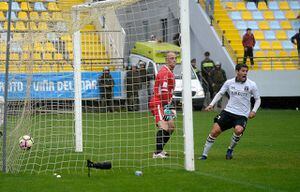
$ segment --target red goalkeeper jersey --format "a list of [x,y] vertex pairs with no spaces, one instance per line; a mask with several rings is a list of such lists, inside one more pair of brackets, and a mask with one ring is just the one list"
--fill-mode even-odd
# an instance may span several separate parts
[[157,75],[155,81],[153,93],[153,96],[150,102],[159,103],[163,106],[171,102],[175,85],[175,77],[173,73],[168,67],[164,65],[160,70]]

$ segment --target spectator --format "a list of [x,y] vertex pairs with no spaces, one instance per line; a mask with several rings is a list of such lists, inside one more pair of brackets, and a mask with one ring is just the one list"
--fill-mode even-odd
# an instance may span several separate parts
[[140,74],[138,70],[136,65],[132,65],[131,68],[131,70],[127,72],[126,82],[127,90],[127,97],[128,111],[138,111],[139,109],[139,96],[138,92],[140,89]]
[[[212,71],[212,79],[213,83],[212,85],[213,93],[213,97],[215,97],[215,96],[219,91],[227,79],[225,71],[222,69],[221,64],[218,60],[215,64],[215,68]],[[218,108],[222,108],[222,98],[218,101],[217,106]]]
[[200,71],[197,67],[197,63],[195,62],[197,62],[195,58],[194,57],[191,61],[192,68],[193,68],[200,82],[202,81],[201,78]]
[[298,57],[298,62],[300,65],[300,29],[299,27],[299,32],[295,34],[295,35],[291,37],[291,42],[296,45],[297,45]]
[[114,81],[110,73],[110,71],[109,67],[105,67],[103,71],[103,73],[98,79],[98,84],[100,92],[100,103],[101,107],[106,109],[106,111],[113,112],[113,104],[112,100],[113,94]]
[[207,14],[210,18],[211,19],[215,18],[214,17],[214,0],[206,0],[206,12]]
[[253,57],[253,49],[255,45],[256,42],[255,39],[254,35],[252,33],[251,28],[247,28],[246,32],[243,37],[242,43],[244,48],[244,53],[243,64],[246,64],[247,57],[250,57],[251,68],[253,68],[254,64]]
[[[253,0],[253,1],[255,4],[258,9],[258,5],[261,0]],[[267,7],[268,5],[268,0],[264,0],[264,1],[266,5]]]
[[206,94],[206,100],[205,98],[207,104],[211,102],[210,101],[213,97],[212,82],[211,71],[214,69],[215,65],[214,61],[210,59],[210,54],[209,52],[205,52],[204,54],[205,58],[201,63],[201,71],[203,83],[204,90]]
[[148,91],[150,87],[150,76],[147,71],[146,67],[146,63],[145,62],[140,60],[138,64],[139,65],[140,81],[141,84],[139,94],[141,106],[140,105],[140,110],[147,110],[149,100],[148,102],[150,95]]

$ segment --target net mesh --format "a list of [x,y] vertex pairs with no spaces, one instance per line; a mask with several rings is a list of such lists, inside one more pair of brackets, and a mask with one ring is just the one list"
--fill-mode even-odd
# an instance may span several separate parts
[[[147,81],[138,82],[139,89],[134,93],[128,90],[127,76],[132,66],[140,67],[135,60],[130,60],[130,51],[134,46],[136,42],[158,41],[179,44],[179,8],[178,1],[170,0],[112,0],[81,5],[70,9],[51,11],[49,3],[44,1],[26,2],[35,10],[35,2],[41,3],[47,10],[38,13],[38,17],[49,15],[50,19],[43,19],[37,23],[32,17],[34,10],[24,11],[29,17],[28,21],[23,21],[26,30],[17,29],[17,21],[11,22],[14,28],[11,35],[8,106],[7,125],[7,152],[6,159],[8,172],[27,172],[34,173],[57,172],[86,172],[86,159],[98,162],[107,161],[112,162],[114,168],[177,167],[183,167],[183,144],[182,117],[180,111],[176,120],[176,129],[166,147],[170,157],[166,159],[152,159],[152,155],[155,149],[155,138],[157,130],[154,119],[148,108],[149,95],[152,91],[150,78],[153,84],[153,74],[146,74]],[[74,53],[74,42],[72,36],[75,31],[80,31],[81,64],[83,152],[75,152],[74,82],[73,65]],[[99,78],[102,74],[105,67],[109,67],[114,83],[113,94],[111,98],[103,99],[99,93]],[[26,134],[32,135],[36,144],[28,151],[21,150],[18,145],[19,137]],[[5,50],[1,50],[1,71],[0,94],[4,93]],[[3,48],[6,44],[7,30],[1,33],[0,43]],[[145,76],[139,73],[138,78],[142,80]],[[79,15],[79,19],[74,19],[74,13]],[[59,2],[54,2],[60,8]],[[2,139],[0,139],[2,152]]]

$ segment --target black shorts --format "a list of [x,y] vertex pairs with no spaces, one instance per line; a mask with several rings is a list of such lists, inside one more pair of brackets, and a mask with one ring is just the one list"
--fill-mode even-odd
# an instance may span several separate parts
[[214,121],[216,124],[217,122],[220,127],[222,131],[224,131],[228,129],[233,128],[237,125],[239,125],[243,127],[245,130],[247,122],[247,118],[244,116],[236,115],[231,113],[224,110],[222,112],[214,118]]

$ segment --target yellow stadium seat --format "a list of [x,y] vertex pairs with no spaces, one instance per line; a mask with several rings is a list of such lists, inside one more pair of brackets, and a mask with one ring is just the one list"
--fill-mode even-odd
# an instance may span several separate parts
[[27,12],[22,11],[18,13],[18,16],[19,20],[27,21],[28,19],[28,17]]
[[260,48],[264,50],[270,50],[271,48],[271,46],[269,42],[267,41],[261,41],[260,44]]
[[241,17],[242,15],[242,19],[245,20],[252,20],[252,15],[250,11],[243,11]]
[[63,55],[60,53],[55,53],[54,56],[54,60],[63,60]]
[[282,30],[278,30],[277,32],[276,30],[276,38],[279,40],[283,40],[288,39],[286,32]]
[[11,53],[10,56],[10,60],[16,61],[19,60],[19,54],[17,53]]
[[264,40],[265,39],[264,34],[264,32],[260,30],[257,30],[253,32],[254,36],[256,40]]
[[6,17],[5,17],[3,12],[1,10],[0,12],[0,21],[5,21],[6,19]]
[[285,17],[288,19],[296,19],[297,16],[295,12],[291,10],[289,10],[285,12]]
[[38,25],[38,30],[43,31],[48,30],[48,27],[46,22],[39,22]]
[[[8,23],[9,22],[5,21],[3,27],[4,30],[8,30]],[[11,29],[12,31],[16,29],[15,28],[12,22],[10,26],[11,26]]]
[[284,70],[284,65],[283,67],[282,61],[274,61],[270,64],[272,65],[272,69],[275,70]]
[[285,61],[285,66],[284,66],[286,70],[298,70],[299,69],[299,65],[291,61],[287,61],[286,63]]
[[48,12],[42,12],[41,15],[41,20],[46,21],[51,20],[51,18]]
[[29,4],[28,2],[21,2],[21,6],[20,6],[22,11],[32,11],[32,9]]
[[35,31],[37,31],[38,30],[35,22],[30,22],[29,25],[29,29]]
[[289,21],[285,20],[283,21],[281,21],[280,24],[282,29],[287,30],[292,29],[291,23]]
[[6,60],[6,54],[1,53],[0,56],[0,60]]
[[6,2],[0,2],[0,11],[8,11],[8,3]]
[[280,1],[279,4],[279,9],[282,10],[289,10],[290,9],[289,5],[287,1]]
[[42,44],[38,42],[34,43],[34,51],[36,52],[40,52],[44,50]]
[[226,9],[234,11],[235,9],[236,11],[236,8],[234,2],[226,2]]
[[70,41],[70,43],[66,43],[66,51],[71,52],[73,51],[73,45]]
[[47,52],[43,54],[43,59],[46,60],[53,60],[53,56],[52,53]]
[[242,11],[247,10],[247,9],[244,2],[237,2],[236,5],[236,10],[238,10]]
[[282,50],[282,46],[280,41],[272,41],[271,44],[273,50]]
[[20,31],[27,31],[27,27],[24,23],[23,21],[17,21],[16,23],[15,30]]
[[33,55],[33,59],[36,60],[41,60],[41,53],[39,52],[35,52]]
[[39,14],[36,12],[30,12],[30,19],[34,21],[39,21],[40,19]]
[[291,51],[289,55],[292,57],[298,57],[298,52],[296,51]]
[[50,42],[46,42],[45,45],[45,49],[50,52],[53,52],[57,50],[55,49],[53,44]]
[[272,58],[277,57],[277,55],[275,51],[268,51],[267,53],[267,57]]
[[256,51],[255,53],[254,51],[255,57],[266,57],[266,55],[264,51]]
[[55,2],[49,2],[48,5],[48,10],[51,11],[60,11],[60,10]]
[[62,37],[61,35],[61,40],[66,41],[72,41],[72,39],[71,35],[63,35]]
[[259,3],[258,6],[258,10],[268,10],[268,8],[266,4],[264,3]]
[[267,20],[274,20],[274,16],[273,11],[265,11],[263,14],[264,18]]
[[25,52],[24,51],[21,55],[21,60],[24,61],[30,60],[30,54]]
[[279,52],[278,56],[281,57],[288,57],[288,53],[285,51],[279,51]]
[[259,24],[259,28],[262,30],[269,30],[270,28],[269,23],[266,21],[260,21]]

